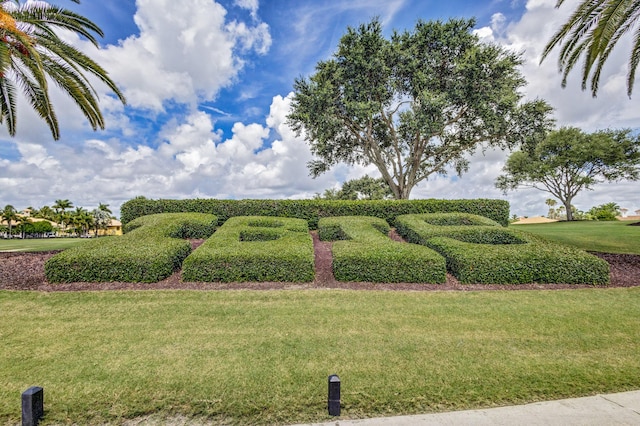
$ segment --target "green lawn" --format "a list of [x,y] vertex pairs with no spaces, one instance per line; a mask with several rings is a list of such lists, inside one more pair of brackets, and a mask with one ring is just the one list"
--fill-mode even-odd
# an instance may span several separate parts
[[75,238],[54,238],[32,239],[19,239],[0,239],[0,252],[5,251],[19,251],[32,252],[58,250],[61,250],[72,247],[87,241],[89,239]]
[[623,221],[600,222],[596,221],[577,221],[575,222],[556,222],[541,224],[511,225],[515,229],[526,231],[546,238],[553,241],[575,246],[584,250],[600,252],[615,253],[640,254],[640,226],[628,226],[635,222]]
[[327,377],[335,372],[342,380],[342,418],[358,418],[485,407],[640,389],[640,287],[557,291],[418,292],[352,291],[339,290],[82,292],[66,293],[0,292],[0,372],[0,424],[18,424],[20,419],[20,393],[33,385],[45,388],[45,424],[121,424],[124,420],[154,413],[160,417],[181,414],[227,424],[281,424],[330,420],[326,411]]

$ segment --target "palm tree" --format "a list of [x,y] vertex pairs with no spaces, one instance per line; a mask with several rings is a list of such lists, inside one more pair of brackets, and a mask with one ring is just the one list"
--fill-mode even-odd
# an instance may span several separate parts
[[553,199],[549,198],[550,199],[546,199],[545,204],[549,206],[548,217],[550,219],[555,219],[556,217],[556,212],[554,208],[553,208],[556,204],[557,206],[557,201]]
[[2,211],[1,216],[2,220],[7,222],[8,226],[8,237],[11,238],[12,232],[12,223],[18,220],[17,211],[12,205],[6,205]]
[[75,211],[71,212],[69,221],[75,228],[76,233],[80,235],[84,235],[88,234],[88,231],[93,224],[93,217],[87,210],[82,207],[76,207]]
[[[586,90],[590,74],[595,65],[591,79],[592,96],[596,96],[601,72],[603,66],[620,37],[631,30],[634,30],[633,44],[629,61],[629,68],[627,78],[627,94],[631,97],[635,76],[635,72],[640,60],[640,29],[636,25],[640,16],[640,0],[583,0],[569,19],[552,38],[546,46],[542,56],[541,63],[556,46],[561,46],[559,61],[559,69],[563,74],[562,87],[566,86],[567,75],[573,68],[581,56],[585,55],[582,73],[582,89]],[[556,7],[560,7],[566,0],[557,0]]]
[[26,236],[26,232],[25,234],[26,229],[26,225],[32,223],[31,219],[29,217],[25,216],[18,216],[17,219],[16,219],[20,228],[21,236],[24,239]]
[[107,204],[99,203],[98,210],[105,212],[109,214],[112,214],[112,212],[109,208],[109,205]]
[[55,218],[55,214],[54,210],[50,207],[46,205],[38,209],[36,214],[33,215],[36,217],[43,218],[48,220],[52,220]]
[[[91,74],[107,85],[124,104],[126,102],[124,96],[108,76],[106,71],[90,58],[60,38],[57,34],[58,30],[65,29],[76,33],[99,47],[98,43],[94,35],[103,36],[102,30],[90,20],[69,10],[42,2],[28,2],[22,5],[19,0],[0,2],[0,123],[6,123],[10,136],[16,136],[16,112],[17,90],[21,89],[34,110],[48,125],[55,141],[60,138],[58,121],[49,97],[48,79],[52,81],[73,99],[87,119],[94,130],[98,128],[104,129],[104,120],[98,105],[97,93],[83,73]],[[78,4],[80,0],[71,0]]]
[[65,213],[67,209],[73,208],[73,204],[67,199],[59,199],[55,201],[52,207],[56,214],[56,221],[62,225],[62,229],[65,229],[65,223],[67,220],[67,216]]

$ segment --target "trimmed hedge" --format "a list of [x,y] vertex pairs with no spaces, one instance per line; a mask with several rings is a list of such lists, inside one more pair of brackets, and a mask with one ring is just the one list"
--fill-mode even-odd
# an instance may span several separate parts
[[50,258],[45,264],[45,273],[49,282],[157,282],[169,276],[181,266],[182,262],[191,252],[190,243],[183,238],[206,238],[214,233],[218,221],[214,215],[195,213],[179,213],[151,215],[139,218],[127,224],[125,236],[117,237],[105,237],[89,241],[80,246],[68,249]]
[[428,240],[435,237],[446,237],[466,242],[480,244],[524,244],[528,241],[521,236],[516,231],[502,227],[496,222],[483,216],[461,213],[444,213],[441,214],[402,215],[396,218],[395,225],[397,232],[408,241],[416,244],[427,245]]
[[184,260],[183,264],[182,277],[184,281],[201,282],[244,282],[248,281],[309,282],[314,281],[314,253],[313,244],[307,223],[301,219],[245,216],[231,217],[219,228],[215,234]]
[[320,218],[318,231],[320,240],[337,240],[332,247],[334,277],[339,281],[394,282],[444,283],[446,279],[446,270],[445,259],[433,250],[419,245],[402,243],[391,240],[388,236],[390,228],[387,222],[380,218],[356,216]]
[[389,223],[393,223],[398,215],[445,212],[456,212],[471,213],[489,218],[507,227],[509,216],[509,205],[507,201],[486,199],[464,200],[439,200],[435,199],[417,200],[229,200],[207,199],[172,200],[163,199],[155,200],[139,197],[124,203],[121,208],[121,220],[124,225],[141,216],[160,213],[195,212],[214,214],[219,218],[221,224],[231,217],[240,216],[269,216],[305,219],[311,229],[317,229],[319,218],[337,216],[371,216],[381,218]]
[[520,231],[504,229],[496,223],[491,224],[486,218],[461,215],[412,215],[397,218],[395,229],[409,241],[427,246],[442,254],[446,259],[448,270],[462,283],[511,284],[538,283],[601,284],[609,283],[609,266],[607,262],[581,250],[545,241]]

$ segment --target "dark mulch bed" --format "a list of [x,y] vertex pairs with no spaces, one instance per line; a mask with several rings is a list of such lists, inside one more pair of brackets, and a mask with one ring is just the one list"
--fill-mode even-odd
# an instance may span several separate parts
[[[331,243],[318,241],[317,233],[313,232],[315,255],[316,277],[313,283],[287,283],[273,282],[251,283],[205,283],[183,282],[180,271],[157,283],[82,283],[52,284],[47,281],[44,272],[44,262],[57,252],[24,253],[20,252],[0,252],[0,289],[11,290],[60,291],[115,290],[172,289],[220,290],[225,289],[279,289],[332,288],[372,290],[410,290],[414,291],[453,290],[457,291],[547,289],[590,288],[594,286],[586,285],[533,283],[521,285],[502,285],[460,284],[453,276],[448,275],[446,284],[385,283],[339,282],[334,279],[331,264]],[[640,286],[640,255],[593,253],[607,261],[611,268],[611,282],[608,287],[627,287]],[[192,247],[196,248],[203,240],[192,240]],[[392,231],[390,237],[401,242],[400,237]]]

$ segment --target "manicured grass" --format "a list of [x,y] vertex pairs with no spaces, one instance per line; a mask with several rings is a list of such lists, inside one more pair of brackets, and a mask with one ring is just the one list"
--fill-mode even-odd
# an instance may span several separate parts
[[0,369],[3,383],[0,387],[0,424],[20,423],[20,393],[34,385],[45,387],[45,424],[120,424],[126,419],[154,413],[164,416],[182,414],[227,424],[281,424],[330,420],[326,408],[328,375],[338,373],[342,382],[342,418],[358,418],[495,406],[627,390],[640,389],[640,287],[559,291],[407,292],[329,290],[87,292],[64,293],[0,292]]
[[624,221],[600,222],[596,221],[577,221],[575,222],[556,222],[540,224],[513,225],[513,228],[539,235],[553,241],[571,245],[588,251],[615,253],[640,254],[640,226],[628,226],[634,222]]
[[[61,250],[76,246],[90,240],[91,239],[75,238],[45,238],[41,239],[0,239],[0,252],[5,251],[16,251],[35,252],[44,251]],[[113,238],[111,237],[100,237],[103,238]]]

